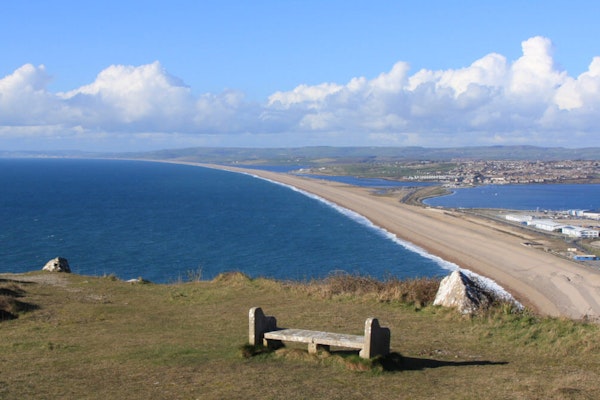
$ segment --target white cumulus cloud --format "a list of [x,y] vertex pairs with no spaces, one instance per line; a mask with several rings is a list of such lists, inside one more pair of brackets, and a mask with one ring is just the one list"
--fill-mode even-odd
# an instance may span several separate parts
[[521,42],[522,56],[512,61],[497,53],[486,54],[463,68],[440,70],[422,69],[411,74],[409,64],[401,60],[374,78],[359,76],[344,82],[328,82],[315,85],[300,84],[292,90],[275,92],[262,103],[248,101],[242,92],[233,90],[197,94],[180,79],[169,74],[159,62],[139,66],[113,65],[101,71],[92,83],[65,92],[53,93],[47,89],[52,79],[44,66],[24,65],[0,80],[0,138],[39,137],[41,141],[52,137],[89,143],[96,140],[128,142],[131,147],[154,139],[164,147],[169,147],[169,137],[180,146],[185,143],[196,144],[206,138],[207,143],[235,145],[237,139],[247,145],[266,146],[275,141],[279,144],[378,145],[418,145],[429,146],[474,145],[523,143],[545,145],[600,146],[597,124],[600,114],[600,55],[592,60],[587,71],[574,78],[557,68],[552,54],[553,44],[548,38],[534,37]]
[[599,110],[600,96],[597,95],[600,93],[600,57],[594,57],[587,71],[575,79],[568,77],[564,83],[556,92],[555,101],[558,107],[562,110],[570,110],[586,108],[590,109],[590,111]]
[[65,93],[58,94],[69,106],[77,110],[83,124],[87,121],[101,127],[112,127],[128,130],[132,127],[151,131],[170,130],[176,127],[182,127],[181,122],[187,122],[194,114],[194,99],[189,88],[180,80],[169,75],[158,62],[137,67],[118,65],[111,66],[101,72],[93,83]]
[[51,94],[45,89],[52,79],[46,72],[45,65],[35,66],[28,63],[0,80],[0,126],[31,126],[49,124],[53,124],[56,120],[60,120],[61,103]]
[[[409,76],[407,63],[399,62],[389,71],[369,80],[362,77],[353,79],[344,86],[335,85],[335,90],[321,91],[319,96],[293,97],[294,101],[283,103],[300,123],[291,128],[296,130],[317,129],[324,132],[363,132],[367,137],[390,138],[390,144],[405,140],[406,144],[437,145],[455,145],[528,143],[542,145],[577,145],[570,141],[575,130],[583,145],[598,145],[595,123],[585,117],[598,117],[600,96],[600,58],[595,58],[588,71],[576,79],[570,78],[565,71],[558,70],[553,59],[551,41],[543,37],[534,37],[522,42],[522,56],[511,63],[498,53],[487,54],[465,68],[433,71],[424,69]],[[303,85],[290,92],[277,94],[277,98],[292,98],[293,92],[311,93],[311,88]],[[559,111],[581,109],[580,113]]]

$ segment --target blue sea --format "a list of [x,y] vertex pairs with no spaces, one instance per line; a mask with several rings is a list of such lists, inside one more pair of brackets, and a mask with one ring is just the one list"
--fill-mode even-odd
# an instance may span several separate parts
[[459,208],[491,208],[521,210],[554,210],[558,211],[575,209],[592,210],[600,210],[600,184],[528,184],[524,185],[491,185],[468,188],[455,189],[450,195],[427,199],[425,203],[431,206],[435,206]]
[[241,271],[253,277],[267,277],[288,280],[306,280],[325,277],[333,272],[342,271],[382,278],[387,276],[410,277],[447,275],[448,264],[417,249],[408,249],[392,235],[373,226],[358,216],[284,186],[246,175],[185,165],[118,160],[44,159],[0,159],[0,272],[23,272],[41,269],[48,260],[58,256],[67,258],[74,273],[89,275],[113,274],[122,279],[142,277],[157,283],[170,283],[186,277],[189,271],[202,271],[203,278],[210,279],[224,271]]

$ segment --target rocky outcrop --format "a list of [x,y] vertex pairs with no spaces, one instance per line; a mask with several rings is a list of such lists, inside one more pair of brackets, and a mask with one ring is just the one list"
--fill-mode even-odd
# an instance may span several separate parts
[[64,272],[69,273],[71,272],[69,264],[67,260],[67,259],[61,257],[57,257],[45,263],[47,264],[41,269],[45,271],[56,272]]
[[464,314],[472,314],[480,310],[488,307],[497,300],[495,294],[485,288],[473,279],[472,279],[462,272],[457,270],[442,280],[433,304],[436,305],[455,308]]

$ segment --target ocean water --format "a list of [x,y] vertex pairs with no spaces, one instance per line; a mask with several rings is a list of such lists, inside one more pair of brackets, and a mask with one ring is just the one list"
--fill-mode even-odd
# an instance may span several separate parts
[[67,258],[74,273],[89,275],[114,274],[123,279],[142,277],[158,283],[168,283],[186,277],[187,272],[201,269],[204,278],[209,279],[224,271],[241,271],[254,277],[301,280],[324,277],[338,270],[381,278],[391,275],[399,277],[444,276],[452,266],[417,249],[409,250],[391,235],[372,226],[359,216],[283,186],[247,175],[190,166],[136,161],[59,159],[0,159],[0,272],[23,272],[40,269],[50,259],[59,256]]
[[436,206],[460,208],[493,208],[523,210],[565,210],[576,209],[595,210],[600,209],[600,184],[526,184],[524,185],[491,185],[468,188],[455,189],[450,195],[427,199],[425,203],[432,206]]

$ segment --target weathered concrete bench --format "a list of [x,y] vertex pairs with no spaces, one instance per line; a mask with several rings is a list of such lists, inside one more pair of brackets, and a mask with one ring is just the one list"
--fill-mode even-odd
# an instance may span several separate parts
[[368,359],[379,355],[384,356],[390,353],[390,330],[380,326],[377,318],[368,318],[365,323],[365,336],[296,329],[286,329],[278,328],[276,318],[272,316],[266,316],[260,307],[254,307],[249,310],[249,342],[253,345],[263,344],[270,347],[275,347],[285,341],[307,343],[309,353],[316,353],[320,348],[329,351],[330,346],[355,349],[360,349],[360,357]]

